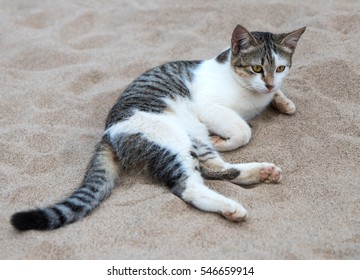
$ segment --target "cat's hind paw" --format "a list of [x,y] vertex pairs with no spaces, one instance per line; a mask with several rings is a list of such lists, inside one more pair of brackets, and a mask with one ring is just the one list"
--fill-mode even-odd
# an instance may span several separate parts
[[236,222],[244,221],[247,217],[247,212],[241,204],[236,203],[232,210],[227,210],[222,212],[221,214],[227,219],[231,221]]
[[279,183],[282,178],[282,170],[278,167],[273,164],[265,163],[260,170],[260,180],[261,182],[270,183]]

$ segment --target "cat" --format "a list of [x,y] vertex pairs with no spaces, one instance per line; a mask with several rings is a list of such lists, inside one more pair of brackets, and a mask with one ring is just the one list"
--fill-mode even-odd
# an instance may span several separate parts
[[247,121],[262,112],[270,103],[282,113],[292,115],[296,110],[294,103],[285,96],[280,87],[292,64],[292,57],[299,39],[305,31],[304,27],[289,33],[275,34],[264,32],[250,32],[241,25],[237,25],[232,34],[230,46],[214,58],[207,60],[170,62],[147,71],[132,82],[122,93],[108,115],[103,136],[96,148],[81,185],[67,198],[49,207],[14,213],[11,218],[11,224],[18,230],[51,230],[79,220],[88,214],[104,200],[118,184],[121,175],[133,169],[144,168],[159,182],[167,186],[173,194],[200,210],[217,213],[231,221],[237,222],[245,220],[247,212],[241,204],[210,189],[204,184],[204,179],[226,180],[239,185],[248,185],[262,182],[275,184],[281,180],[282,172],[280,168],[271,163],[247,163],[231,164],[224,161],[218,152],[234,150],[248,143],[251,137],[251,130]]

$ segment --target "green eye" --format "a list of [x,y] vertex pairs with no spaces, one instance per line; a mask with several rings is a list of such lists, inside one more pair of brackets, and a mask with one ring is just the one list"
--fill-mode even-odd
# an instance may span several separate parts
[[282,66],[277,67],[276,72],[279,73],[283,72],[285,70],[285,66],[282,65]]
[[261,65],[254,65],[256,66],[252,66],[252,70],[256,73],[262,73],[263,71],[263,69]]

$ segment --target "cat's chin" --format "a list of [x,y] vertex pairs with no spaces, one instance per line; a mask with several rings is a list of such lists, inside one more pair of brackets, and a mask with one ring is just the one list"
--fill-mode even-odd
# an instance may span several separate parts
[[259,94],[267,95],[274,94],[276,91],[276,89],[271,90],[265,89],[261,90],[256,90],[255,92]]
[[266,95],[270,94],[274,94],[278,89],[279,91],[279,86],[278,86],[276,87],[275,87],[270,90],[266,88],[262,89],[262,91],[260,91],[264,94],[268,94]]

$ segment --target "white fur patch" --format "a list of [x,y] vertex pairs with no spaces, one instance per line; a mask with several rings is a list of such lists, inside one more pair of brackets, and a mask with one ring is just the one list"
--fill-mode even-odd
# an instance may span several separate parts
[[[194,97],[194,101],[200,112],[203,110],[211,111],[212,104],[220,105],[231,109],[239,114],[243,119],[250,119],[258,114],[271,102],[272,96],[271,94],[255,94],[248,91],[245,89],[251,87],[237,74],[232,69],[228,60],[225,64],[220,64],[214,59],[205,61],[194,71],[195,77],[191,87]],[[221,118],[221,115],[217,115],[213,118]],[[225,124],[230,120],[224,120]]]
[[274,74],[275,82],[276,87],[275,85],[274,91],[275,90],[281,89],[280,88],[284,79],[288,73],[289,71],[289,66],[288,68],[289,63],[286,59],[282,57],[275,53],[272,54],[275,62],[276,67],[275,69],[280,66],[286,66],[285,70],[283,72],[277,73],[276,70]]
[[148,140],[177,154],[183,158],[183,164],[192,170],[193,166],[193,160],[190,155],[190,151],[192,146],[192,138],[208,141],[208,129],[196,118],[196,111],[194,111],[189,100],[181,100],[173,101],[169,100],[167,101],[169,108],[161,114],[137,111],[128,120],[119,122],[113,125],[105,131],[105,134],[109,135],[111,140],[122,134],[134,134],[139,133]]

